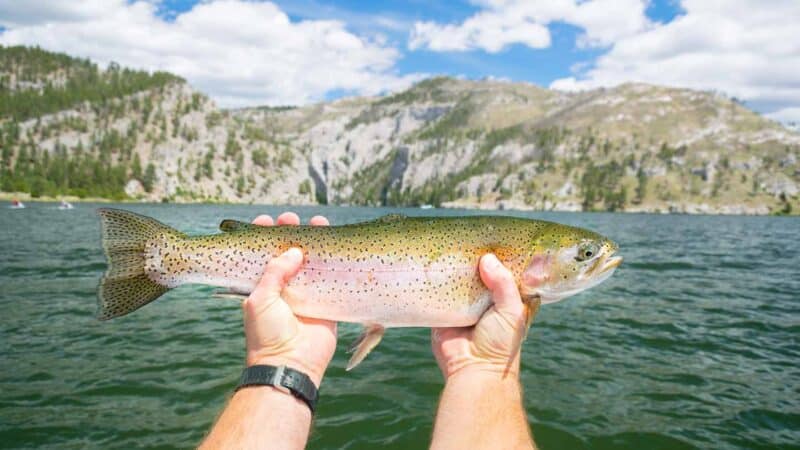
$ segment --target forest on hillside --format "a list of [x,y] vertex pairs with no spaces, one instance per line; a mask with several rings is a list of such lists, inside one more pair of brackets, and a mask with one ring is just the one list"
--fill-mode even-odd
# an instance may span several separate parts
[[[67,195],[121,199],[125,198],[124,187],[127,180],[133,178],[140,180],[146,191],[150,191],[155,180],[155,171],[151,162],[143,169],[139,156],[132,151],[136,138],[136,130],[133,126],[125,136],[115,130],[98,129],[87,149],[80,141],[75,149],[68,150],[64,145],[57,144],[52,152],[39,150],[36,139],[59,133],[64,127],[86,132],[87,124],[79,117],[69,117],[54,126],[42,122],[40,117],[84,105],[96,113],[115,117],[125,113],[121,99],[135,93],[162,88],[171,83],[184,82],[181,78],[165,72],[152,73],[123,68],[113,63],[104,70],[88,60],[46,51],[33,47],[0,47],[0,137],[0,190],[8,192],[29,192],[33,197]],[[135,104],[148,115],[153,108],[152,102],[147,98]],[[32,119],[36,121],[23,133],[21,123]]]
[[103,68],[87,60],[33,48],[0,46],[0,191],[52,198],[65,195],[117,200],[306,203],[404,207],[426,204],[457,207],[610,211],[691,212],[741,214],[796,214],[800,171],[797,165],[800,137],[730,99],[712,93],[636,83],[584,93],[565,93],[522,83],[506,83],[437,77],[424,80],[401,92],[379,98],[357,97],[296,107],[264,107],[223,110],[176,75],[122,68],[114,62]]

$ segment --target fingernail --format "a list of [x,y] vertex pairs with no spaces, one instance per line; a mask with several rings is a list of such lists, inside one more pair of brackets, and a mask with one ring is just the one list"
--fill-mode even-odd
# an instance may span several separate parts
[[303,253],[299,248],[293,247],[289,249],[284,253],[286,257],[294,261],[297,260],[301,260],[303,257]]
[[486,260],[484,264],[485,264],[488,269],[496,269],[500,264],[500,262],[497,257],[493,254],[487,254],[485,257]]

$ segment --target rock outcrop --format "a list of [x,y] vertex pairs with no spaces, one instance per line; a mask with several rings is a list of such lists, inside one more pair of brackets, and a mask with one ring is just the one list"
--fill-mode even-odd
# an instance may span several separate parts
[[[797,211],[800,192],[800,135],[719,94],[643,84],[629,84],[577,93],[559,92],[524,83],[433,78],[419,83],[408,90],[384,97],[350,98],[300,107],[222,109],[178,78],[163,85],[98,103],[86,101],[56,112],[18,120],[11,117],[0,118],[5,130],[17,129],[18,141],[7,141],[2,172],[11,176],[24,146],[40,154],[90,154],[126,166],[119,190],[129,197],[147,200],[245,202],[286,204],[437,205],[458,207],[575,210],[615,210],[661,212],[759,214]],[[6,89],[39,89],[59,78],[45,74],[30,81],[6,74]],[[100,144],[112,139],[111,152]],[[153,166],[149,176],[143,168]]]

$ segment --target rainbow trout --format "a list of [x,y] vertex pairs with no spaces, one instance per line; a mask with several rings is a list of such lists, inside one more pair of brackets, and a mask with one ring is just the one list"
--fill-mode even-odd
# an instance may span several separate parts
[[149,217],[122,210],[103,208],[98,210],[102,225],[102,242],[109,266],[99,285],[97,318],[104,320],[125,315],[155,300],[170,289],[183,284],[200,283],[229,289],[233,294],[246,295],[253,290],[268,261],[291,247],[301,248],[305,256],[303,266],[282,292],[282,297],[296,314],[306,317],[364,324],[365,330],[356,343],[348,369],[357,365],[380,340],[386,327],[449,327],[474,325],[492,302],[490,293],[480,279],[477,265],[482,255],[493,252],[514,275],[529,312],[540,304],[552,303],[596,285],[608,278],[622,261],[613,242],[593,232],[551,222],[500,216],[444,217],[407,217],[393,214],[369,222],[329,227],[299,226],[264,227],[226,219],[220,224],[221,234],[190,237]]

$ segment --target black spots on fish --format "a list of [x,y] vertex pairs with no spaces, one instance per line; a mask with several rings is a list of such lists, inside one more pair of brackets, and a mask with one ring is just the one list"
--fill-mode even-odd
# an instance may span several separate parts
[[169,289],[152,282],[146,275],[142,274],[131,278],[119,279],[104,279],[101,283],[99,294],[99,303],[98,318],[102,320],[124,315],[148,303],[164,293]]
[[[351,302],[369,307],[371,298],[376,298],[393,308],[406,310],[418,305],[439,310],[446,310],[470,304],[478,299],[485,291],[477,271],[447,275],[441,278],[418,275],[404,280],[371,281],[365,285],[342,280],[342,272],[355,279],[361,274],[401,270],[408,265],[432,268],[434,272],[442,268],[477,264],[477,260],[488,246],[507,250],[509,262],[520,250],[528,254],[532,235],[544,228],[540,223],[528,220],[493,217],[479,218],[443,218],[407,219],[385,223],[368,223],[329,227],[272,227],[193,239],[190,248],[176,248],[174,240],[166,238],[165,266],[170,273],[194,271],[211,272],[208,278],[257,278],[268,260],[292,245],[302,248],[312,269],[302,271],[298,283],[316,290],[315,302],[322,296],[333,302]],[[327,276],[320,272],[335,266],[340,275],[331,275],[323,282],[312,281]],[[515,267],[516,273],[521,272],[521,267]]]

